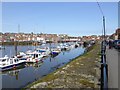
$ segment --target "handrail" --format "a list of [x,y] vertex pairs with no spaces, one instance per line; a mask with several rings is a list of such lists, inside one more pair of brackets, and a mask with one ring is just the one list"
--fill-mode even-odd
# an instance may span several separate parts
[[101,90],[108,90],[108,65],[106,63],[106,52],[105,54],[106,50],[106,46],[105,41],[102,41],[101,46]]

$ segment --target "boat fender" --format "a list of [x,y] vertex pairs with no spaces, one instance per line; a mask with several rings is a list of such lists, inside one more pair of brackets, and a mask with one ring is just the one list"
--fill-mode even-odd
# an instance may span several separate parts
[[16,69],[16,66],[14,64],[13,69]]
[[36,63],[38,63],[38,59],[36,59]]

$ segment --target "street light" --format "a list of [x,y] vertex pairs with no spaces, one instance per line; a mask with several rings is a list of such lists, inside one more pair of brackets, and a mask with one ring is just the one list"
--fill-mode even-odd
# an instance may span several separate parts
[[106,36],[105,29],[105,17],[103,15],[103,26],[104,32],[103,30],[104,36],[104,42],[106,40]]

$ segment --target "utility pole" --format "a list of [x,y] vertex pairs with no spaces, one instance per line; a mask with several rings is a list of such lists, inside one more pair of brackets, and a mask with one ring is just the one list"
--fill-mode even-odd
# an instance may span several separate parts
[[104,37],[104,40],[106,40],[106,36],[105,29],[105,17],[103,15],[103,31],[104,35],[103,33]]

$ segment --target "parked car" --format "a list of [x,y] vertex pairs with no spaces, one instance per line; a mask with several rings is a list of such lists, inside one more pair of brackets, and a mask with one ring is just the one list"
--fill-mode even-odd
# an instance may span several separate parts
[[116,49],[120,49],[120,40],[115,40],[113,44],[114,48]]

